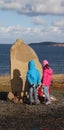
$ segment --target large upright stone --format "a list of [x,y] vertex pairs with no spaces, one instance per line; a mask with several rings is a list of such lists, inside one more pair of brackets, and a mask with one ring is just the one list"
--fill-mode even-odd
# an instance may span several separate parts
[[28,62],[33,59],[35,61],[37,69],[40,70],[41,75],[42,73],[42,68],[38,58],[34,50],[30,47],[24,43],[25,42],[20,39],[19,39],[17,40],[16,41],[11,47],[10,52],[10,63],[11,67],[10,65],[11,77],[11,83],[12,91],[14,92],[16,90],[25,92],[24,91],[24,90],[27,91],[27,90],[26,87],[27,89],[26,75],[28,68]]

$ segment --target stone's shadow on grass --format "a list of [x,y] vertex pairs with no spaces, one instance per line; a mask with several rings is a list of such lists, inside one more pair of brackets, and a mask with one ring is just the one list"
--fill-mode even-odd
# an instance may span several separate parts
[[11,88],[14,95],[19,97],[20,98],[21,97],[21,93],[23,88],[23,81],[21,77],[19,76],[21,75],[19,70],[18,69],[14,69],[13,74],[13,79],[11,79]]

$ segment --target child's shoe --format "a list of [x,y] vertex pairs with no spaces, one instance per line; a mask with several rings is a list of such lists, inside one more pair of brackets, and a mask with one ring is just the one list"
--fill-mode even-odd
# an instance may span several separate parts
[[48,101],[44,104],[48,105],[51,104],[51,103],[52,102]]

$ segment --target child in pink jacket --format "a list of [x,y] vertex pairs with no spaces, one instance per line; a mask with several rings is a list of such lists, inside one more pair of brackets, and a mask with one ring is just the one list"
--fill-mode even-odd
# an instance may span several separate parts
[[42,79],[41,83],[42,81],[43,91],[44,92],[46,99],[46,104],[50,104],[51,103],[50,100],[50,86],[52,78],[53,70],[51,69],[47,60],[43,60],[42,64],[43,68],[43,74]]

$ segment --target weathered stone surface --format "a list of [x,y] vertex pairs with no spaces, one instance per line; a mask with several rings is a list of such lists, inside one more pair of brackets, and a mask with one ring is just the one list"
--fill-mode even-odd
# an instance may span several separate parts
[[27,87],[26,77],[26,73],[28,69],[28,62],[33,59],[35,61],[37,69],[40,70],[41,75],[42,73],[42,68],[38,58],[34,50],[30,47],[28,46],[30,45],[26,45],[21,39],[20,39],[16,40],[16,42],[11,46],[10,53],[10,64],[11,78],[11,86],[13,91],[18,90],[18,92],[26,90],[25,91],[28,91],[26,89]]

